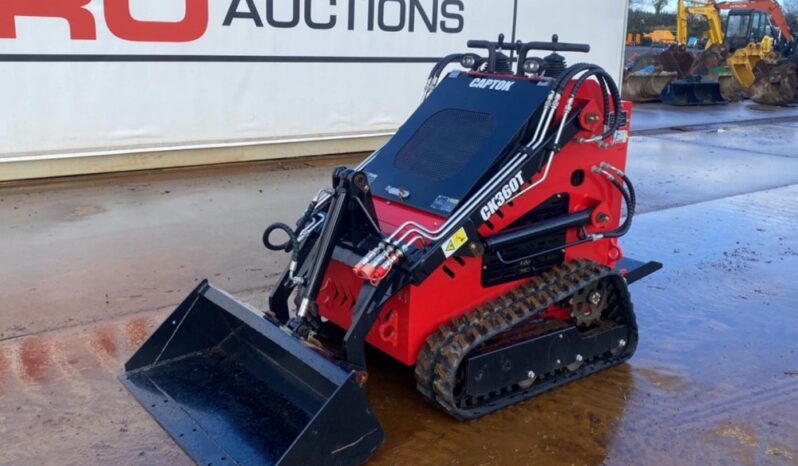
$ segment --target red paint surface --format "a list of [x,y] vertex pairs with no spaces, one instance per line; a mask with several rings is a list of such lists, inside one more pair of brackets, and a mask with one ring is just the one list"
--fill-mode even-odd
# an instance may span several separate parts
[[[384,306],[379,319],[366,339],[369,343],[407,365],[413,365],[427,337],[442,325],[467,312],[506,293],[522,284],[524,280],[483,288],[481,284],[481,258],[462,257],[460,263],[452,256],[420,286],[408,286]],[[505,206],[477,231],[484,238],[497,234],[543,202],[558,194],[569,195],[569,213],[593,209],[594,217],[600,212],[611,217],[607,223],[588,225],[587,233],[609,232],[620,224],[622,196],[603,176],[591,173],[593,166],[606,162],[622,170],[626,167],[627,142],[601,149],[597,144],[578,144],[578,139],[592,136],[591,131],[582,131],[556,155],[546,181]],[[347,265],[332,261],[320,291],[318,302],[321,314],[343,328],[350,326],[355,303],[363,283]],[[392,233],[403,221],[412,220],[430,229],[436,229],[444,219],[417,210],[374,197],[375,208],[383,233]],[[567,248],[566,260],[583,258],[612,267],[623,255],[615,240],[607,239]],[[580,90],[576,104],[597,113],[603,106],[600,88],[596,83],[588,81]],[[577,170],[584,171],[584,182],[578,186],[571,185],[571,176]],[[577,230],[567,232],[567,242],[577,240]],[[623,107],[631,117],[631,105],[626,103]],[[542,170],[530,181],[535,183],[542,175]],[[454,276],[445,273],[443,268],[448,268]],[[558,312],[553,317],[562,317]]]

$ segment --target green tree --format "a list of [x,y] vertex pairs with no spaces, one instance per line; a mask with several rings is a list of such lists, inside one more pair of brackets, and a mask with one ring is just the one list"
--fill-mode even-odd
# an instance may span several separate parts
[[660,15],[665,7],[668,3],[668,0],[651,0],[651,4],[654,9],[655,13],[655,15]]
[[782,0],[781,4],[787,21],[794,36],[798,31],[798,0]]

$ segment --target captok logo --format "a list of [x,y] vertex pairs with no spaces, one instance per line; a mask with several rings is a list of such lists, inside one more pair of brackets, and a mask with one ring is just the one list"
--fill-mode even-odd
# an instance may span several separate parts
[[480,78],[476,78],[470,83],[469,87],[474,88],[488,89],[493,90],[509,92],[511,88],[515,83],[515,81],[503,80]]
[[490,201],[489,201],[481,208],[480,213],[483,221],[488,221],[503,205],[509,201],[516,192],[518,192],[523,183],[523,173],[520,171],[496,193]]
[[[185,17],[180,21],[174,22],[152,21],[142,21],[132,17],[130,5],[132,0],[103,0],[104,19],[111,33],[120,39],[138,42],[188,42],[196,40],[204,35],[209,25],[209,0],[185,0]],[[93,0],[3,0],[0,4],[0,39],[13,39],[17,38],[16,17],[44,17],[65,19],[69,25],[71,40],[97,40],[97,29],[94,15],[85,7]]]

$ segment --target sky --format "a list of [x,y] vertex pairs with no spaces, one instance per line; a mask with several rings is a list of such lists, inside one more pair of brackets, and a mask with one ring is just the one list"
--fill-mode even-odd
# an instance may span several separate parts
[[[653,12],[655,10],[651,6],[649,0],[643,0],[642,3],[644,3],[636,8],[644,10]],[[677,4],[677,0],[669,0],[669,4],[665,7],[664,11],[669,12],[675,12]]]

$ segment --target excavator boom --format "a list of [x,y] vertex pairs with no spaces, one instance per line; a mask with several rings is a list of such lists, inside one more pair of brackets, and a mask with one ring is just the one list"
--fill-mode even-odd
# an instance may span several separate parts
[[679,45],[687,46],[688,28],[688,20],[690,15],[700,16],[706,19],[709,29],[709,39],[706,46],[707,50],[714,45],[723,45],[724,36],[721,21],[720,13],[713,3],[709,2],[690,2],[688,6],[685,0],[679,0],[677,6],[677,37]]
[[718,10],[751,10],[764,12],[769,15],[772,20],[774,25],[780,30],[783,37],[789,43],[793,43],[795,39],[790,28],[783,11],[778,3],[774,0],[733,1],[718,2],[712,1]]

